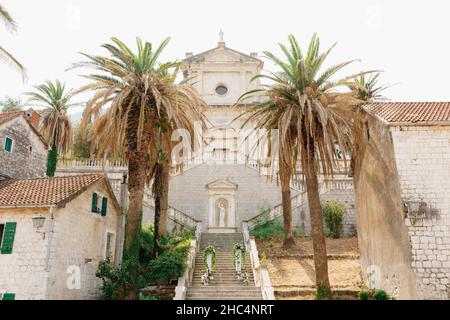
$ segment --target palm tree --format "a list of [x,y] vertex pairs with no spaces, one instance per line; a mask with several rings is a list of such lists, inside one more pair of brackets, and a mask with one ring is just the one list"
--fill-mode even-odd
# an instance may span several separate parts
[[[355,84],[349,84],[348,88],[356,93],[356,98],[368,103],[381,100],[387,100],[381,93],[395,84],[385,84],[379,85],[379,78],[382,73],[377,72],[366,77],[366,74],[362,74],[354,79]],[[364,135],[357,134],[362,132],[366,132],[365,127],[363,112],[359,107],[358,109],[354,110],[351,116],[353,120],[353,126],[355,131],[353,135],[354,139],[351,154],[351,160],[349,176],[353,176],[360,148],[364,144],[363,140],[368,138]]]
[[356,92],[356,97],[361,100],[368,102],[376,100],[381,100],[386,99],[380,93],[385,90],[394,85],[395,84],[388,84],[378,85],[379,77],[382,74],[378,72],[373,74],[372,74],[367,78],[365,74],[362,74],[355,78],[354,80],[357,86],[351,84],[347,87],[352,90]]
[[67,113],[69,107],[77,105],[69,103],[74,95],[73,90],[66,90],[65,85],[58,80],[54,82],[48,81],[41,85],[34,86],[36,92],[27,92],[26,95],[30,97],[29,102],[37,102],[39,107],[44,107],[42,114],[42,119],[40,125],[40,130],[43,136],[51,147],[48,157],[47,164],[47,176],[53,177],[55,173],[59,154],[68,152],[72,144],[72,126],[71,121]]
[[[319,38],[314,34],[305,56],[293,35],[289,36],[289,48],[281,44],[279,45],[285,56],[285,61],[268,52],[264,52],[265,56],[273,62],[281,69],[279,73],[273,73],[254,77],[268,79],[272,84],[263,85],[261,89],[249,91],[241,97],[240,101],[254,95],[261,95],[267,97],[265,101],[253,107],[242,115],[245,119],[244,126],[251,121],[256,123],[256,129],[268,129],[267,134],[260,139],[272,139],[276,129],[278,156],[278,173],[281,183],[284,225],[285,231],[284,247],[289,247],[295,244],[292,232],[292,215],[290,185],[291,180],[296,181],[298,164],[300,164],[302,181],[306,186],[310,212],[317,288],[326,292],[330,292],[326,246],[319,190],[318,172],[319,168],[326,177],[332,177],[337,165],[338,156],[335,149],[337,144],[342,152],[348,152],[351,142],[352,122],[342,114],[359,103],[353,91],[344,93],[334,90],[337,86],[356,85],[352,79],[363,73],[332,82],[330,78],[353,61],[349,61],[332,66],[319,73],[325,61],[333,47],[323,53],[319,52]],[[271,166],[276,162],[270,161]]]
[[[10,53],[0,45],[0,60],[4,60],[4,61],[19,70],[24,80],[26,78],[25,69],[23,65]],[[7,29],[12,32],[17,32],[17,25],[15,21],[11,16],[4,6],[0,4],[0,19],[5,25]]]
[[[137,38],[137,53],[133,51],[121,41],[112,37],[112,44],[105,44],[101,46],[108,51],[109,56],[98,56],[83,54],[88,60],[76,64],[72,67],[88,67],[100,72],[99,74],[92,74],[85,76],[93,82],[79,89],[78,92],[91,90],[96,93],[87,103],[81,123],[93,120],[94,147],[98,156],[114,158],[121,156],[128,162],[129,187],[129,202],[124,249],[124,259],[138,259],[141,228],[143,199],[145,184],[153,180],[155,202],[161,200],[159,176],[155,177],[155,173],[160,174],[159,166],[169,160],[161,136],[169,129],[182,127],[193,122],[200,114],[199,107],[202,103],[195,91],[188,86],[175,83],[181,63],[177,61],[162,63],[158,63],[159,57],[171,38],[165,39],[154,51],[150,42],[143,43],[141,39]],[[159,229],[155,225],[155,239]],[[160,216],[156,209],[155,220]],[[129,298],[133,298],[132,292]]]

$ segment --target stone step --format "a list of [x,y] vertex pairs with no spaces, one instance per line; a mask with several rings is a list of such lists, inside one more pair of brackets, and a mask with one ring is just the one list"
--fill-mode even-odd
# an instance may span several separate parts
[[[214,276],[214,279],[210,279],[209,282],[209,284],[226,284],[228,283],[238,285],[245,285],[242,281],[236,278],[215,278]],[[192,279],[192,284],[202,284],[201,278],[199,276],[198,278]],[[254,284],[254,280],[250,279],[248,284]]]
[[[261,300],[262,296],[260,288],[255,286],[255,280],[251,271],[250,261],[250,255],[246,251],[245,258],[246,269],[249,277],[249,282],[247,285],[237,278],[234,263],[234,259],[233,246],[237,243],[243,244],[243,237],[241,233],[234,233],[230,234],[220,233],[209,233],[207,234],[202,234],[200,245],[200,251],[196,257],[194,264],[194,271],[191,285],[188,289],[186,295],[186,300],[233,300],[237,299],[252,300]],[[206,286],[201,283],[201,276],[205,273],[203,252],[208,245],[213,246],[216,251],[216,268],[212,278]]]
[[186,296],[186,300],[203,300],[201,301],[208,300],[262,300],[262,296],[255,296],[241,297],[235,298],[237,297],[220,297],[200,296],[196,296],[192,297]]
[[201,291],[197,291],[194,289],[190,290],[188,290],[186,294],[187,297],[200,296],[214,297],[215,296],[228,297],[257,296],[261,294],[261,290],[240,290],[218,291],[213,291],[207,292]]
[[189,296],[201,295],[204,296],[255,296],[260,294],[262,292],[259,290],[238,290],[218,291],[220,290],[214,291],[198,291],[195,289],[192,289],[188,290],[186,295]]

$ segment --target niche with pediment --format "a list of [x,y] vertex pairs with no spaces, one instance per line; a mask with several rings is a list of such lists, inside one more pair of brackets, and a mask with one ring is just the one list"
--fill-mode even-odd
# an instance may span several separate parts
[[237,185],[229,180],[225,179],[220,179],[205,185],[209,196],[208,232],[235,232],[236,224],[236,197]]

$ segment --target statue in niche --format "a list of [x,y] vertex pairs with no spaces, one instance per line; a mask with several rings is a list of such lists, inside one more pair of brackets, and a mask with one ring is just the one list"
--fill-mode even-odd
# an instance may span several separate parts
[[218,210],[218,215],[219,227],[222,228],[226,227],[226,208],[222,202],[218,202],[217,206]]

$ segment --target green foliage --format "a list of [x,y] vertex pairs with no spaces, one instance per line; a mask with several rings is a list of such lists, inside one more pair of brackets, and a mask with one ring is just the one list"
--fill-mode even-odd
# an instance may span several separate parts
[[56,169],[57,165],[58,157],[58,153],[57,146],[54,144],[48,154],[47,163],[47,169],[46,173],[48,177],[53,177],[55,174]]
[[151,261],[151,256],[153,245],[153,225],[147,225],[142,228],[135,241],[138,247],[139,254],[137,257],[134,253],[124,252],[123,262],[120,266],[115,267],[108,258],[100,263],[96,276],[102,280],[101,290],[103,299],[112,300],[122,299],[134,290],[137,294],[141,289],[150,284],[178,277],[182,275],[185,269],[190,246],[190,242],[193,235],[192,231],[183,231],[177,234],[170,234],[161,238],[161,254],[156,258]]
[[141,265],[138,261],[130,259],[128,260],[124,260],[120,266],[116,267],[114,266],[109,257],[100,263],[95,276],[102,280],[102,284],[101,288],[102,298],[106,300],[117,300],[122,299],[134,290],[142,288],[148,283],[149,279],[145,277],[146,273]]
[[394,298],[390,296],[383,290],[377,290],[373,291],[361,291],[359,294],[359,300],[394,300]]
[[149,266],[150,280],[157,282],[163,280],[168,280],[180,277],[184,273],[186,266],[186,255],[181,251],[166,251],[150,262]]
[[161,299],[158,296],[154,295],[147,295],[149,296],[144,296],[140,297],[140,300],[151,301],[156,301]]
[[319,300],[330,299],[332,296],[332,291],[326,288],[320,284],[318,285],[317,286],[316,296],[317,300]]
[[75,158],[90,158],[90,154],[92,142],[91,136],[92,134],[92,126],[90,125],[84,126],[86,127],[80,126],[78,127],[75,132],[73,145],[72,148],[72,153]]
[[270,207],[264,207],[260,209],[260,214],[255,221],[255,227],[251,230],[250,234],[256,238],[267,240],[283,237],[284,233],[284,228],[282,223],[277,219],[271,219],[269,215],[270,211]]
[[326,227],[328,232],[328,236],[335,238],[339,238],[341,235],[343,227],[343,222],[346,209],[346,206],[337,199],[331,200],[325,202],[323,206],[323,214]]
[[385,291],[381,290],[377,290],[373,295],[373,300],[391,300],[391,298]]
[[369,296],[368,292],[364,291],[361,291],[359,294],[359,300],[369,300]]
[[365,101],[374,100],[382,100],[383,98],[381,92],[387,89],[393,85],[389,85],[391,84],[378,85],[378,79],[381,73],[377,72],[379,73],[371,74],[367,79],[365,74],[360,75],[354,79],[355,83],[348,86],[351,90],[356,92],[356,97],[361,100]]

